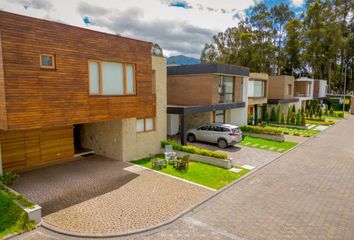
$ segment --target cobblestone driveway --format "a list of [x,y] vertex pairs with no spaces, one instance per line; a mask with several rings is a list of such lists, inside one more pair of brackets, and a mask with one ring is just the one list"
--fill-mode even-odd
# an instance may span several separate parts
[[43,206],[46,216],[42,219],[47,223],[64,230],[83,233],[110,233],[125,232],[153,226],[167,220],[207,197],[213,191],[188,183],[139,167],[131,167],[131,164],[117,161],[100,156],[94,156],[87,159],[70,162],[29,172],[24,174],[14,188],[35,202]]

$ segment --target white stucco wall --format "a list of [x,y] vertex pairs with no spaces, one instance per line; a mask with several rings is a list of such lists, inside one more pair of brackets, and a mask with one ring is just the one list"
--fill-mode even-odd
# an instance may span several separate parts
[[248,109],[248,83],[249,77],[243,77],[243,92],[242,101],[245,102],[245,107],[243,108],[230,109],[230,123],[234,125],[242,126],[247,125]]
[[326,97],[327,87],[327,81],[325,80],[319,80],[319,98],[323,98]]
[[179,115],[177,114],[168,114],[167,117],[167,134],[171,136],[176,135],[179,131]]

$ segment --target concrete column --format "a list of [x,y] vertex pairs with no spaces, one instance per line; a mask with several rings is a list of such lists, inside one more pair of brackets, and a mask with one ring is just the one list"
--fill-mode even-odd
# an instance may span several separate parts
[[181,116],[181,143],[182,145],[186,145],[187,141],[187,137],[186,133],[187,134],[188,118],[188,114],[184,114],[182,115]]

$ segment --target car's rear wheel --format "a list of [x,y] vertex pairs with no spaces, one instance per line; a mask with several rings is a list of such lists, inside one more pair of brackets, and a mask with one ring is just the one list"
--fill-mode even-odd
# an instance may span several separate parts
[[187,139],[189,142],[195,142],[196,140],[196,138],[194,134],[188,134]]
[[224,149],[228,147],[228,145],[227,141],[223,139],[219,139],[218,142],[219,149],[220,148]]

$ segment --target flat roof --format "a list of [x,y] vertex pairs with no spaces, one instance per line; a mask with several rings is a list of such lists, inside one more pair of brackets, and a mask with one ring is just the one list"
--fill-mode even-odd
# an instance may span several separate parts
[[196,64],[188,65],[172,66],[168,66],[167,69],[167,74],[170,75],[177,75],[198,74],[215,73],[219,74],[232,75],[249,76],[249,68],[245,67],[235,66],[237,65],[222,64],[216,63],[213,63],[209,64]]
[[213,104],[207,105],[209,104],[203,105],[187,105],[189,106],[183,105],[167,105],[167,113],[170,114],[184,114],[202,112],[209,112],[219,110],[231,109],[236,108],[241,108],[245,107],[245,102],[241,102],[239,103],[225,103]]

